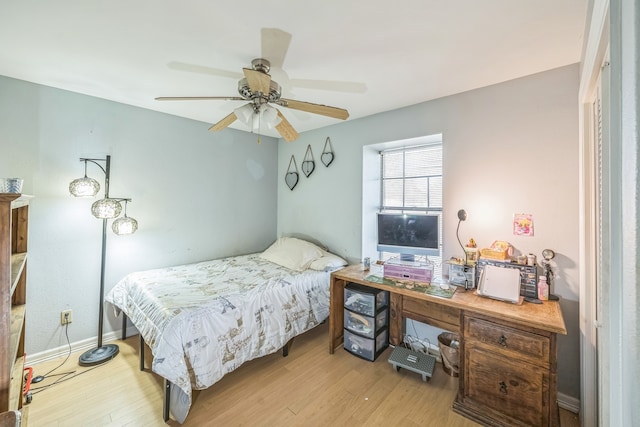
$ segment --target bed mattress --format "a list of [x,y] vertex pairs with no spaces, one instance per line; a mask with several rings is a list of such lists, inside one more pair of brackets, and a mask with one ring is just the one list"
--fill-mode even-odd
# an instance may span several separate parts
[[172,383],[172,414],[179,422],[183,422],[190,406],[192,389],[205,389],[247,361],[278,351],[292,338],[314,327],[326,319],[329,313],[329,272],[310,270],[296,272],[260,258],[258,253],[191,264],[131,273],[118,282],[105,299],[127,315],[152,350],[153,358],[152,370]]

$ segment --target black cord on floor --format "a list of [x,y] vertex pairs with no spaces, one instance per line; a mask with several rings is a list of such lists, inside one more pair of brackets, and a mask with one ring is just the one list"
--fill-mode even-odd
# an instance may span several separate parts
[[[29,392],[33,395],[46,390],[58,384],[71,380],[89,372],[106,364],[104,363],[92,367],[83,371],[79,372],[77,370],[59,373],[60,374],[52,374],[58,369],[65,364],[71,355],[71,342],[69,339],[69,324],[67,323],[64,329],[65,336],[67,337],[67,345],[69,346],[69,350],[67,353],[67,357],[57,366],[45,374],[34,377],[40,379],[35,383],[37,383],[49,377],[62,377],[49,384],[38,387],[32,387]],[[30,383],[34,383],[33,378]]]
[[71,354],[71,346],[68,334],[68,322],[65,326],[65,334],[69,350],[66,357],[63,362],[43,375],[37,376],[43,378],[38,381],[39,382],[46,378],[51,377],[62,376],[58,379],[52,383],[38,387],[32,387],[30,390],[31,395],[36,394],[63,382],[73,379],[81,375],[91,371],[96,368],[102,366],[103,364],[92,367],[81,372],[77,372],[77,370],[70,371],[56,374],[51,374],[54,372],[66,363],[69,358]]
[[[65,326],[65,334],[67,342],[68,348],[67,356],[66,357],[63,362],[45,374],[36,376],[33,379],[38,378],[38,381],[35,381],[36,383],[41,381],[51,374],[53,372],[62,366],[69,359],[71,352],[71,346],[68,334],[68,327],[69,323],[68,322]],[[32,378],[32,383],[34,382]]]
[[54,376],[62,375],[62,378],[58,379],[52,383],[47,385],[30,389],[32,390],[31,394],[36,394],[45,390],[53,386],[67,381],[76,378],[81,375],[89,372],[95,369],[104,365],[104,362],[103,364],[95,366],[81,372],[74,371],[70,371],[65,373],[57,374]]

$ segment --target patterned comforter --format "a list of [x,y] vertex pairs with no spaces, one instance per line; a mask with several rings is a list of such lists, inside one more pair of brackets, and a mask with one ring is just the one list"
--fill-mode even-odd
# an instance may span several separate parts
[[207,388],[247,361],[278,351],[292,338],[314,327],[327,318],[329,313],[329,272],[309,270],[298,273],[262,259],[257,253],[191,264],[132,273],[123,278],[104,298],[128,315],[154,354],[152,370],[173,384],[171,409],[174,417],[180,422],[184,422],[190,406],[192,389]]

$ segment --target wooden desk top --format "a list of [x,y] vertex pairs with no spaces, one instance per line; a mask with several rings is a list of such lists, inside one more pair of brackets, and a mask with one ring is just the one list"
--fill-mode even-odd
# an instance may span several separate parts
[[434,296],[403,288],[366,281],[366,277],[370,275],[371,271],[364,271],[363,266],[359,264],[350,266],[332,273],[332,280],[337,279],[353,282],[371,287],[385,290],[406,296],[485,315],[501,318],[519,324],[536,328],[554,333],[567,334],[567,332],[560,305],[558,301],[545,301],[541,304],[535,304],[524,302],[520,305],[496,300],[476,295],[475,290],[464,290],[464,288],[458,288],[452,298],[446,298]]

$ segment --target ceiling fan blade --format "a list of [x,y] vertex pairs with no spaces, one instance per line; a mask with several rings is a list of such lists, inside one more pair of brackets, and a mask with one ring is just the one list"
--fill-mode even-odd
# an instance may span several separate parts
[[217,96],[202,96],[198,97],[158,97],[154,100],[161,101],[167,101],[188,100],[240,100],[244,101],[246,99],[239,97]]
[[233,123],[237,118],[237,117],[234,112],[232,112],[221,120],[209,128],[210,131],[219,131],[224,129]]
[[291,142],[297,139],[299,135],[298,133],[291,125],[281,112],[278,109],[278,116],[282,121],[275,127],[279,133],[287,142]]
[[304,79],[291,79],[289,82],[291,86],[308,89],[332,91],[347,93],[367,93],[367,85],[363,83],[344,81],[314,80]]
[[261,28],[262,58],[268,58],[272,67],[281,68],[284,62],[290,43],[292,36],[291,34],[276,28]]
[[172,61],[167,64],[167,67],[170,69],[195,73],[202,74],[238,79],[242,78],[242,74],[238,72],[234,72],[211,67],[194,64],[185,63],[176,61]]
[[251,69],[243,68],[243,71],[248,83],[250,89],[254,92],[260,92],[264,94],[269,94],[270,88],[271,76],[265,73]]
[[286,99],[281,98],[277,103],[279,105],[290,108],[303,111],[326,116],[338,119],[344,120],[348,118],[349,114],[347,110],[340,108],[318,104]]

